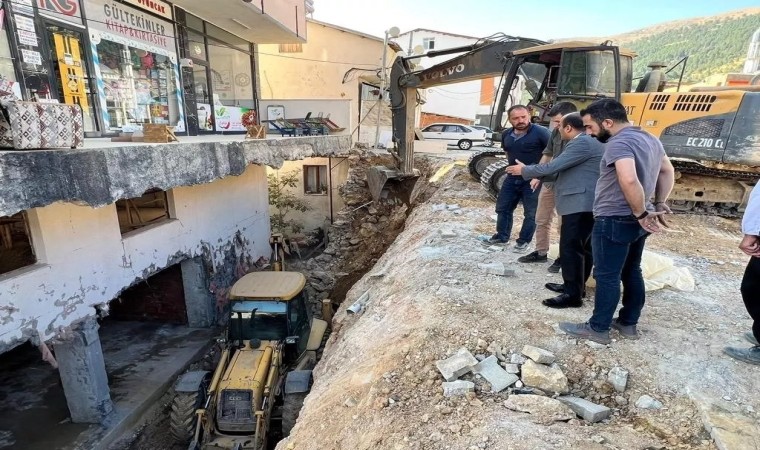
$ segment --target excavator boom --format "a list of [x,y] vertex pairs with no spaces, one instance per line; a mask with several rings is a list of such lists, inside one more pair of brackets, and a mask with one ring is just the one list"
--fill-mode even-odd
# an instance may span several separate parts
[[[422,56],[397,57],[391,68],[389,88],[391,103],[394,150],[390,150],[396,162],[394,167],[379,166],[371,167],[368,174],[368,182],[371,194],[375,200],[379,199],[389,180],[400,181],[402,185],[398,192],[404,200],[409,200],[408,194],[418,175],[414,168],[415,113],[418,102],[418,89],[500,76],[508,71],[512,53],[517,50],[545,44],[540,40],[508,36],[503,36],[497,40],[486,40],[472,45],[439,51],[433,51],[423,56],[431,57],[462,53],[452,59],[423,70],[414,71],[409,60],[418,58]],[[501,110],[494,117],[501,117]]]

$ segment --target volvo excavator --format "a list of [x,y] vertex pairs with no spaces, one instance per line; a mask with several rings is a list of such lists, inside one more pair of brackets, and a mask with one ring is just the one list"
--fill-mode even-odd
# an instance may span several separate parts
[[[547,113],[557,101],[571,101],[581,109],[598,98],[615,98],[624,104],[631,122],[659,137],[677,172],[677,180],[669,201],[673,211],[734,217],[740,215],[746,205],[750,191],[760,175],[760,86],[693,88],[688,92],[664,92],[666,77],[662,64],[651,64],[651,69],[634,89],[632,72],[634,52],[606,43],[599,45],[586,42],[571,41],[549,44],[535,39],[503,36],[484,40],[469,46],[431,52],[421,56],[458,55],[449,60],[423,70],[414,70],[410,61],[418,55],[397,57],[392,66],[389,86],[393,116],[393,136],[396,167],[375,167],[368,177],[371,192],[376,198],[381,195],[387,180],[413,180],[416,174],[413,165],[414,123],[419,89],[478,79],[497,78],[501,87],[493,106],[489,127],[496,131],[494,140],[500,140],[500,132],[504,130],[504,112],[510,104],[523,104],[529,107],[536,123],[548,124]],[[472,155],[468,163],[469,171],[494,199],[505,176],[506,160],[503,151],[490,149]]]

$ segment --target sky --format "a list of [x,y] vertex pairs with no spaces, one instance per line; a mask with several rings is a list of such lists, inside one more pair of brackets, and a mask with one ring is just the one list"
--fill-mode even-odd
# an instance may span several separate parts
[[607,0],[564,1],[464,0],[314,0],[314,19],[373,35],[383,37],[384,31],[396,25],[402,32],[423,28],[478,37],[485,37],[498,32],[513,35],[547,40],[556,38],[609,36],[635,30],[666,21],[713,15],[744,8],[760,6],[759,0],[637,0],[629,1]]

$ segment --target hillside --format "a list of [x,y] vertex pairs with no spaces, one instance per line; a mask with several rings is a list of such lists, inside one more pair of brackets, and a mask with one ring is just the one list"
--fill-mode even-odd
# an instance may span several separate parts
[[760,28],[760,7],[739,10],[719,15],[668,22],[606,38],[583,38],[594,42],[608,39],[621,46],[634,50],[639,55],[634,61],[634,77],[644,75],[647,64],[653,61],[660,61],[672,66],[685,55],[689,56],[684,79],[689,82],[697,82],[715,73],[739,72],[743,66],[751,37],[754,31]]

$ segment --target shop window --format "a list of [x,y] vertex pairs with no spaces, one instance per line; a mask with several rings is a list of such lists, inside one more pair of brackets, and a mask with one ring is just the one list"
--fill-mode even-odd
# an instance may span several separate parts
[[168,56],[102,39],[97,47],[100,70],[104,85],[108,119],[107,128],[118,130],[127,127],[136,128],[143,123],[166,124],[172,126],[179,125],[179,106],[176,88],[176,66]]
[[186,12],[185,11],[185,16],[186,26],[197,31],[202,32],[204,31],[203,20],[198,17]]
[[167,192],[162,190],[155,189],[148,191],[140,197],[127,199],[121,199],[116,202],[116,207],[120,229],[122,234],[150,225],[172,218],[171,217]]
[[435,38],[423,38],[422,43],[423,41],[423,48],[426,50],[431,50],[435,49]]
[[328,190],[327,165],[304,165],[304,193],[311,195],[326,195]]
[[302,53],[303,51],[302,47],[302,43],[294,43],[292,44],[279,44],[279,53]]
[[190,57],[204,61],[208,59],[205,44],[205,37],[201,34],[190,31],[188,31],[188,48]]
[[[0,80],[16,81],[13,59],[11,55],[7,34],[4,30],[0,30]],[[2,25],[2,21],[0,21],[0,25]]]
[[0,217],[0,275],[23,267],[32,265],[36,263],[36,259],[30,235],[27,217],[25,213],[20,213],[10,216],[4,216]]
[[247,131],[242,124],[242,115],[255,108],[253,89],[254,85],[251,68],[251,55],[247,53],[209,39],[208,51],[209,55],[209,66],[214,117],[214,131]]

